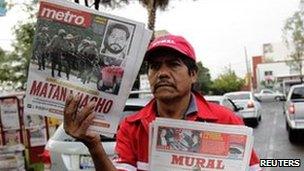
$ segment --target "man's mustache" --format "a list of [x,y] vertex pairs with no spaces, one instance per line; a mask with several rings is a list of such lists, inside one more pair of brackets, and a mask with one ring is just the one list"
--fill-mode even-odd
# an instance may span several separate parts
[[154,91],[158,88],[163,86],[167,86],[175,88],[177,87],[172,83],[168,81],[161,80],[157,82],[154,87]]
[[[121,44],[113,43],[109,45],[113,48],[115,48],[115,50],[124,48],[119,45]],[[118,48],[117,49],[117,47],[118,47]]]

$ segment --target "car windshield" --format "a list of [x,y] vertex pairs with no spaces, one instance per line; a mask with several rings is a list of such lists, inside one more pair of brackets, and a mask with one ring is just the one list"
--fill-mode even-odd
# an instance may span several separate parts
[[298,87],[300,88],[295,88],[292,93],[291,100],[294,101],[304,101],[304,87]]
[[245,100],[250,99],[250,94],[246,93],[242,93],[244,94],[232,94],[226,95],[232,100]]

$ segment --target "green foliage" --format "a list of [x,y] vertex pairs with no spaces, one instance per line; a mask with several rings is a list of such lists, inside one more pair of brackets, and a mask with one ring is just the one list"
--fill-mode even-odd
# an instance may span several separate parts
[[274,87],[274,81],[272,80],[267,81],[269,82],[263,81],[261,81],[260,84],[262,87],[262,88],[273,89]]
[[21,78],[24,74],[22,71],[22,63],[17,60],[20,60],[18,56],[16,54],[12,53],[4,52],[1,48],[0,50],[0,90],[4,90],[19,89],[21,86],[22,88],[22,83],[20,81],[20,76]]
[[198,62],[197,64],[198,68],[198,74],[197,83],[195,87],[195,89],[203,93],[204,94],[209,94],[209,92],[211,88],[212,83],[211,78],[209,71],[209,69],[203,66],[202,62]]
[[1,48],[0,59],[0,84],[1,90],[24,90],[26,85],[27,73],[28,65],[30,60],[32,48],[32,43],[34,35],[34,27],[35,23],[32,17],[35,12],[32,2],[28,4],[24,4],[25,9],[29,14],[29,19],[25,23],[20,22],[13,28],[14,32],[16,38],[12,45],[14,50],[11,52],[4,52]]
[[227,92],[238,91],[244,86],[245,82],[245,80],[238,77],[237,76],[234,71],[230,70],[232,69],[227,69],[227,71],[222,74],[216,79],[213,81],[212,88],[213,94],[221,95]]
[[286,44],[291,53],[289,57],[291,60],[286,62],[287,66],[288,65],[300,74],[300,77],[302,83],[303,81],[303,72],[302,74],[303,67],[303,63],[304,57],[303,59],[304,51],[304,27],[303,22],[304,16],[304,12],[298,11],[291,16],[291,17],[286,20],[283,30],[283,37]]

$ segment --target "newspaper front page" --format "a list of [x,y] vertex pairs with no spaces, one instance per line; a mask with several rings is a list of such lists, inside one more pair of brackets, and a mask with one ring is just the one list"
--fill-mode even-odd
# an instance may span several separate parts
[[37,22],[33,48],[33,54],[30,62],[25,103],[25,112],[28,114],[38,114],[62,119],[64,106],[67,97],[70,93],[80,95],[80,109],[91,101],[96,101],[95,111],[97,115],[90,129],[105,134],[115,134],[125,102],[138,72],[145,52],[151,37],[151,31],[145,29],[145,25],[128,19],[99,12],[68,1],[52,0],[41,0],[37,18]]
[[228,125],[199,122],[181,120],[158,118],[151,124],[150,133],[150,154],[149,158],[150,166],[150,170],[156,170],[169,171],[173,170],[178,171],[206,171],[223,170],[227,171],[246,170],[249,165],[249,160],[251,155],[253,142],[252,128],[241,125]]

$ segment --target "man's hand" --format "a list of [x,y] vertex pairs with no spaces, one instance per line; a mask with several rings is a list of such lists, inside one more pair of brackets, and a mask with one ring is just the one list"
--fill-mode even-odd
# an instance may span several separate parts
[[86,105],[82,110],[78,111],[78,106],[80,101],[80,97],[78,96],[73,97],[73,95],[69,95],[69,97],[67,98],[64,110],[64,129],[66,133],[73,137],[82,142],[89,148],[93,147],[99,144],[100,144],[100,136],[89,131],[88,132],[88,128],[90,125],[95,116],[93,112],[95,106],[95,102],[91,102]]

